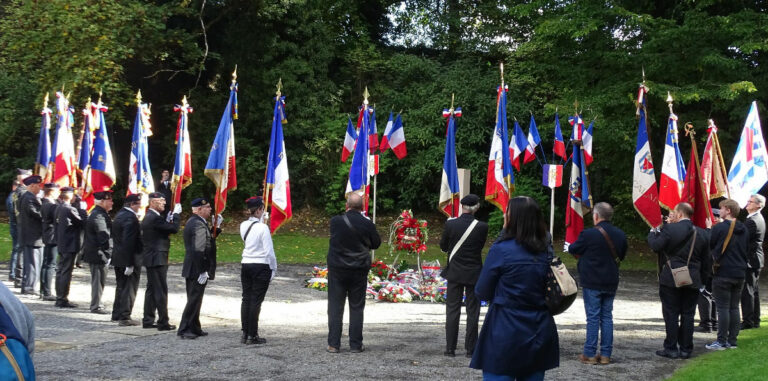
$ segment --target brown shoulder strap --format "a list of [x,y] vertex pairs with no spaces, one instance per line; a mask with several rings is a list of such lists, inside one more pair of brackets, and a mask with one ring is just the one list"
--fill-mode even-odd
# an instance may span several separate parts
[[723,255],[731,238],[733,234],[736,222],[735,218],[731,223],[729,229],[728,233],[722,247],[721,251],[721,255]]
[[615,246],[607,233],[603,228],[597,225],[594,227],[599,231],[600,231],[603,236],[606,240],[610,249],[612,255],[617,264],[619,264],[620,260],[616,252]]
[[694,249],[695,244],[697,235],[697,231],[695,227],[693,227],[694,231],[691,246],[686,264],[687,266],[690,262],[690,259],[692,255],[692,253]]

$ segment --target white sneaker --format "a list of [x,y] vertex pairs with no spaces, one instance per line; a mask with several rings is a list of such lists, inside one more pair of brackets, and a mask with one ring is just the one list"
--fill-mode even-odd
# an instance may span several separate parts
[[713,343],[705,345],[705,348],[709,350],[724,350],[727,348],[726,345],[721,344],[719,341],[714,341]]

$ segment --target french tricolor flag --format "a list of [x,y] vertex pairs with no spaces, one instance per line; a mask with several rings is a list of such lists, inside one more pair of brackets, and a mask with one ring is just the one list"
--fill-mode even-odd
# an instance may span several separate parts
[[520,158],[528,144],[527,138],[520,127],[518,122],[516,120],[514,124],[515,129],[514,136],[510,139],[509,148],[511,159],[511,163],[518,172],[520,171]]
[[555,119],[555,132],[554,130],[555,138],[553,147],[553,151],[555,155],[561,157],[564,161],[566,158],[566,154],[565,145],[561,129],[559,116],[556,112]]
[[345,163],[350,154],[354,151],[357,137],[357,134],[354,126],[350,119],[348,119],[348,123],[346,131],[345,138],[342,151],[341,161]]
[[582,137],[582,146],[584,154],[585,159],[585,163],[588,167],[592,163],[593,159],[592,151],[593,144],[593,131],[594,121],[592,121],[587,129],[583,132]]
[[533,114],[531,117],[529,127],[529,132],[527,138],[527,144],[524,157],[523,164],[526,164],[536,159],[535,149],[541,142],[540,136],[537,129],[535,120]]
[[404,134],[402,118],[399,113],[393,122],[393,113],[391,111],[379,148],[382,152],[389,148],[394,152],[398,159],[402,159],[407,155],[406,142]]

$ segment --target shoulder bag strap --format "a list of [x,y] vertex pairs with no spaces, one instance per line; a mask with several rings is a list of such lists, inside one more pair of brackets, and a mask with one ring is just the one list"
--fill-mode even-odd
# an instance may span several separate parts
[[474,228],[477,224],[478,220],[473,220],[473,221],[467,229],[463,234],[460,239],[454,247],[449,257],[448,262],[450,263],[451,260],[457,252],[460,247],[468,237]]
[[722,247],[721,252],[721,256],[723,255],[728,245],[733,234],[736,222],[735,218],[731,223],[729,229],[728,233]]
[[689,251],[688,260],[687,258],[686,266],[689,265],[692,254],[695,244],[697,235],[697,231],[695,227],[693,227],[694,230],[693,237],[690,250]]
[[[342,216],[345,223],[356,235],[360,236],[360,234],[356,228],[352,225],[346,213],[342,215]],[[371,246],[370,241],[367,237],[362,237],[365,241],[366,245],[369,247]]]
[[603,236],[606,240],[610,249],[612,255],[617,265],[621,262],[616,252],[615,246],[607,233],[603,228],[596,224],[595,228],[599,231],[600,231]]
[[244,243],[246,243],[246,240],[253,226],[257,223],[258,223],[258,219],[257,221],[254,221],[248,228],[243,238]]

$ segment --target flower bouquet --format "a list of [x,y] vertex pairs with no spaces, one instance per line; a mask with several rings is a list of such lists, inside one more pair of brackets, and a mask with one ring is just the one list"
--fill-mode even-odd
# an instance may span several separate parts
[[305,280],[305,287],[322,291],[327,291],[327,282],[328,268],[321,268],[317,266],[313,266],[312,278]]
[[394,262],[396,263],[401,253],[414,254],[417,256],[417,263],[419,267],[419,275],[422,275],[421,266],[420,255],[425,252],[427,248],[426,244],[428,239],[428,225],[426,220],[419,220],[414,217],[411,210],[404,210],[398,217],[390,227],[389,242],[390,253],[399,252]]
[[407,303],[412,301],[413,297],[411,293],[407,288],[395,283],[391,283],[388,285],[380,289],[377,296],[377,300],[387,301],[395,303]]

